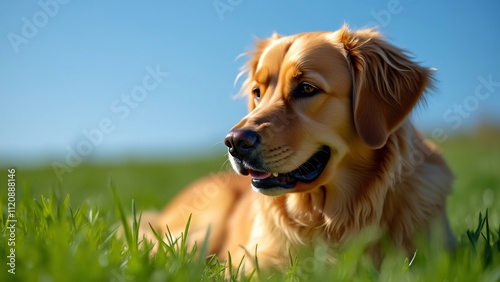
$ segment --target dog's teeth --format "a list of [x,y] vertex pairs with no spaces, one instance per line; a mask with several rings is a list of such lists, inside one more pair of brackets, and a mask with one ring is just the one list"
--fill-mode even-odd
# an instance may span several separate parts
[[279,173],[273,173],[271,174],[275,177],[277,177]]

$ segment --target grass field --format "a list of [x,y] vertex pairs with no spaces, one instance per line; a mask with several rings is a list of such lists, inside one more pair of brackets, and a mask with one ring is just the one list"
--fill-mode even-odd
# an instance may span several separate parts
[[[120,210],[131,215],[133,198],[137,215],[143,210],[160,208],[184,186],[193,180],[207,174],[229,169],[223,154],[216,157],[207,157],[190,160],[141,163],[130,162],[111,165],[93,164],[82,164],[72,172],[64,175],[63,181],[59,183],[51,167],[15,167],[15,180],[15,211],[10,203],[14,194],[8,194],[9,180],[9,167],[0,167],[0,181],[2,189],[0,193],[2,237],[0,244],[0,281],[219,281],[224,279],[224,264],[214,259],[207,263],[204,257],[197,256],[198,250],[188,250],[182,244],[182,238],[172,247],[164,244],[156,256],[149,256],[147,250],[151,245],[139,242],[132,226],[128,233],[128,238],[120,240],[113,235],[120,223]],[[419,250],[414,261],[396,254],[387,259],[380,271],[376,271],[362,255],[363,242],[357,242],[343,251],[336,266],[326,266],[313,257],[291,258],[291,268],[285,273],[260,273],[260,280],[283,281],[322,281],[326,280],[343,281],[500,281],[500,131],[484,131],[475,135],[457,136],[439,145],[457,177],[454,194],[448,200],[448,210],[453,230],[459,242],[456,253],[449,254],[440,250],[440,246]],[[233,279],[244,280],[248,279],[233,271]],[[14,229],[8,215],[16,220]]]

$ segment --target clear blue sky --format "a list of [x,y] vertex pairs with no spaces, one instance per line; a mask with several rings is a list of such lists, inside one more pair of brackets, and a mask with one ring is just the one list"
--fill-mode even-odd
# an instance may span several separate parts
[[[161,153],[218,152],[223,150],[222,139],[233,124],[246,114],[245,101],[232,99],[239,89],[232,84],[244,59],[235,60],[238,55],[253,48],[254,37],[268,37],[275,31],[286,35],[304,31],[337,30],[345,21],[353,28],[377,25],[395,44],[412,52],[423,65],[437,68],[437,91],[429,98],[427,107],[419,109],[414,118],[417,125],[428,132],[440,127],[447,135],[472,127],[478,122],[488,119],[498,123],[500,119],[500,1],[432,1],[428,0],[352,1],[268,1],[261,0],[147,1],[119,1],[42,0],[38,1],[2,1],[0,5],[0,136],[0,162],[15,165],[19,162],[43,159],[47,161],[64,160],[69,148],[85,152],[87,160],[114,156],[149,155]],[[90,143],[82,131],[92,132],[101,126],[102,137],[93,135],[95,145]],[[134,91],[139,100],[123,100]],[[495,82],[483,87],[480,77]],[[474,95],[477,87],[481,87],[481,99]],[[462,106],[462,113],[458,112],[456,106]]]

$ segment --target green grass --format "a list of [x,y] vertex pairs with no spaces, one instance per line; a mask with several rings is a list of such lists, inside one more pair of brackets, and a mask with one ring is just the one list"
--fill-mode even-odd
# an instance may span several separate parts
[[[203,253],[203,244],[187,249],[184,238],[189,231],[188,226],[181,238],[168,237],[165,243],[160,241],[157,255],[148,255],[153,245],[138,238],[137,222],[124,228],[124,236],[119,239],[114,235],[122,221],[131,214],[139,221],[141,211],[161,207],[189,182],[204,175],[228,169],[223,155],[213,158],[203,158],[197,161],[142,163],[133,162],[111,165],[84,164],[64,176],[63,181],[59,183],[51,167],[16,167],[16,184],[15,275],[7,272],[11,245],[7,245],[10,234],[8,218],[8,167],[0,167],[0,184],[5,188],[0,191],[2,238],[0,245],[0,281],[222,281],[226,272],[225,264],[214,258],[208,259],[197,254]],[[387,258],[378,272],[362,254],[367,243],[361,238],[343,249],[335,267],[322,264],[321,245],[312,256],[290,257],[290,268],[284,273],[254,273],[252,277],[274,281],[413,281],[500,281],[500,132],[484,132],[474,136],[459,136],[439,144],[457,177],[454,194],[449,198],[448,211],[453,230],[458,240],[457,251],[452,254],[443,251],[441,246],[433,244],[419,249],[414,260],[394,252]],[[251,278],[243,275],[239,269],[230,269],[231,280],[245,281]]]

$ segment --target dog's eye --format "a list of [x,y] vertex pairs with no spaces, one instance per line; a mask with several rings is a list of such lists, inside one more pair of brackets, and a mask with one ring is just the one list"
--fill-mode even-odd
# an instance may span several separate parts
[[296,98],[307,97],[312,96],[320,92],[320,89],[313,85],[307,82],[303,82],[299,84],[299,85],[293,93]]
[[308,94],[312,94],[318,89],[313,86],[309,84],[305,83],[304,82],[301,86],[302,90],[303,93]]
[[252,90],[252,94],[254,95],[255,100],[259,101],[260,99],[261,94],[260,89],[256,87],[257,88],[253,88]]

